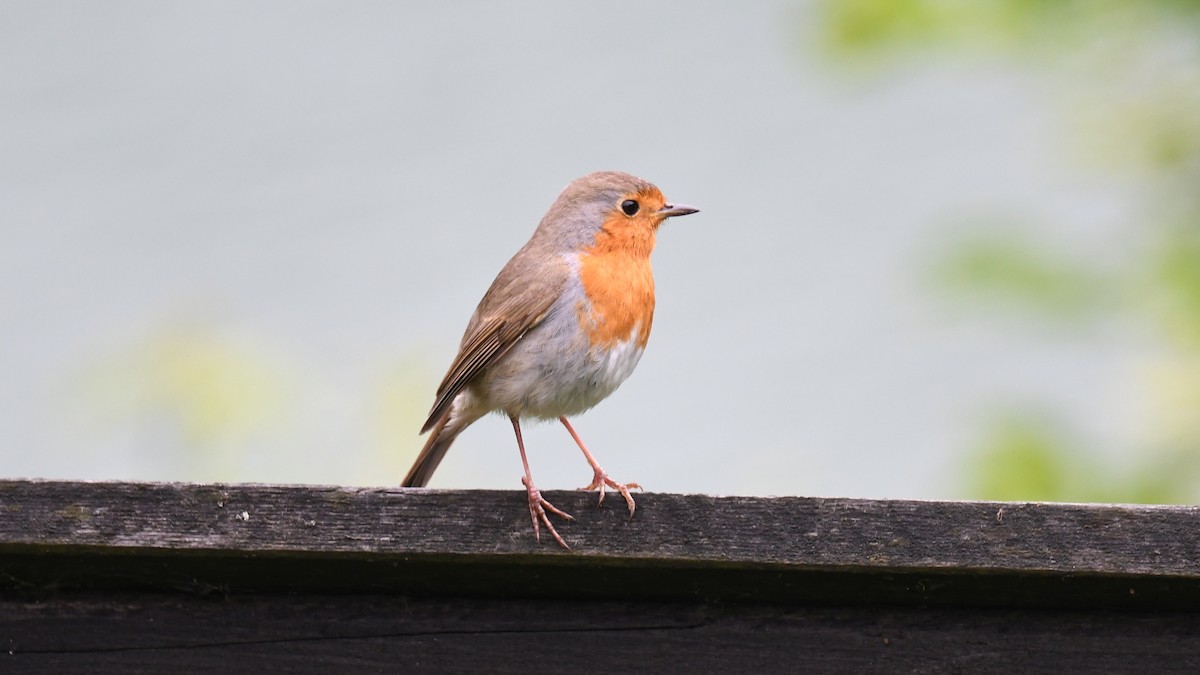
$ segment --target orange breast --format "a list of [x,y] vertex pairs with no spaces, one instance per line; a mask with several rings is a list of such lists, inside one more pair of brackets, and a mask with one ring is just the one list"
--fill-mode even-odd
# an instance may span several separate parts
[[598,234],[595,244],[580,254],[580,272],[582,285],[591,306],[590,317],[584,302],[579,305],[580,321],[592,344],[610,348],[629,340],[636,327],[639,347],[644,347],[649,337],[655,304],[654,285],[650,259],[655,239],[654,227],[642,227],[637,223],[613,217]]

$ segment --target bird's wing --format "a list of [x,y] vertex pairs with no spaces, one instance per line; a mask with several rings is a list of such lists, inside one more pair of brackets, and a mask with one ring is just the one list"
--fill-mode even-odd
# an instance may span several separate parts
[[466,331],[458,354],[438,389],[436,399],[421,433],[425,433],[437,424],[439,419],[446,415],[458,394],[478,375],[505,355],[525,334],[543,321],[561,292],[565,275],[562,270],[547,270],[534,281],[522,284],[514,274],[509,274],[511,263],[497,278],[481,302]]

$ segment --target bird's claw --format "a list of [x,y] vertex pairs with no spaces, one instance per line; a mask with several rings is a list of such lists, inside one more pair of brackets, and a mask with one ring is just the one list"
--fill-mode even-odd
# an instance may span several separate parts
[[595,469],[593,481],[587,486],[578,489],[582,491],[598,490],[599,494],[598,505],[602,504],[606,495],[606,489],[610,488],[620,493],[628,506],[630,520],[634,516],[636,504],[629,490],[633,489],[643,489],[640,484],[633,482],[622,484],[613,480],[601,469]]
[[540,542],[540,524],[544,524],[549,532],[563,549],[571,549],[557,532],[548,517],[547,510],[568,520],[574,520],[573,516],[561,510],[543,498],[538,490],[526,477],[522,477],[522,482],[527,489],[529,504],[529,509],[535,534],[535,539]]

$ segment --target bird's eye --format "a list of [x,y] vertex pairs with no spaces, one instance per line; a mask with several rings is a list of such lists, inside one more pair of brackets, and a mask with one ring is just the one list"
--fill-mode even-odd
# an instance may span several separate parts
[[640,207],[639,203],[635,200],[626,200],[621,203],[621,210],[628,216],[632,216],[636,214]]

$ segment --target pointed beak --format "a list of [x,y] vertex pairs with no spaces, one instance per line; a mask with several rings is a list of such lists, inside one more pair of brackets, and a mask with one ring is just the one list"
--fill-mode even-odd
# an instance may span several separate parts
[[656,214],[666,219],[667,218],[692,214],[699,212],[699,209],[690,206],[679,204],[667,204]]

